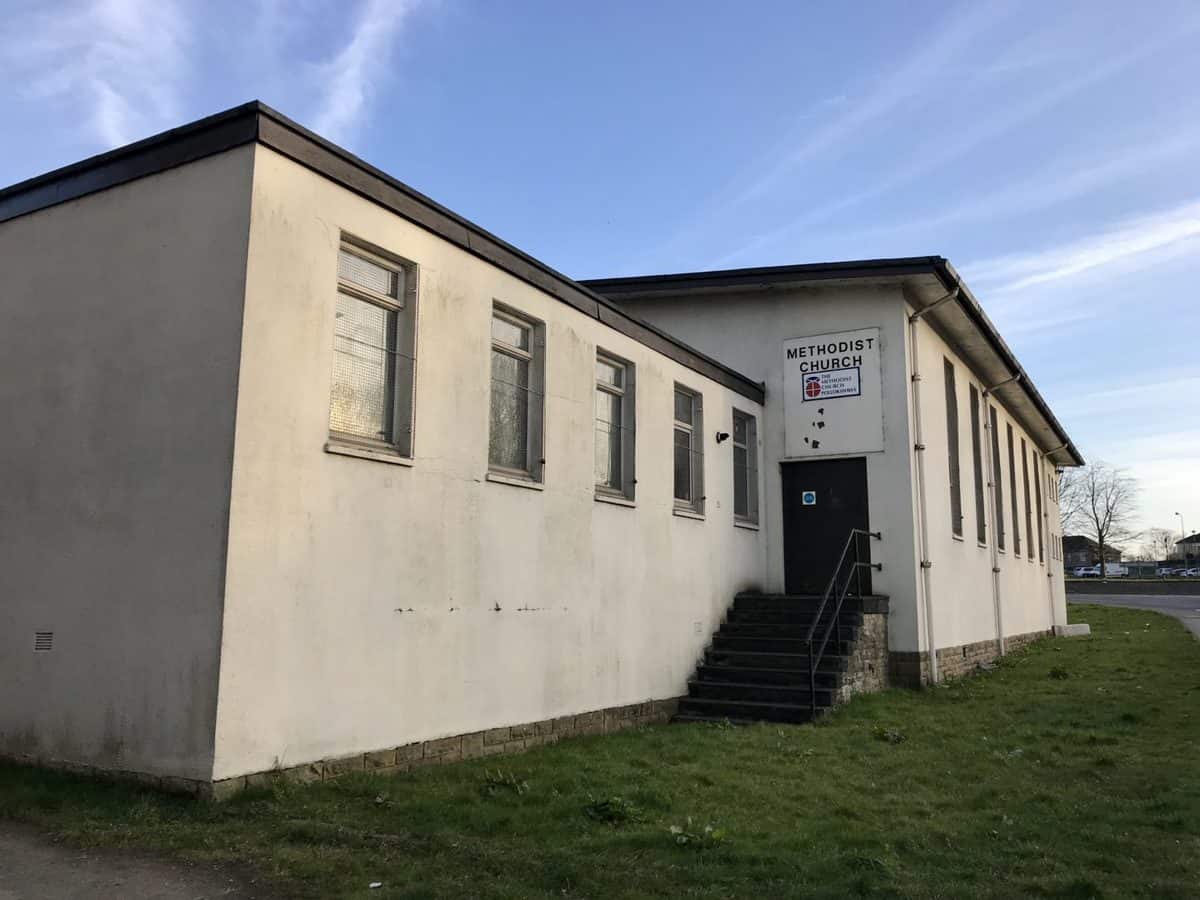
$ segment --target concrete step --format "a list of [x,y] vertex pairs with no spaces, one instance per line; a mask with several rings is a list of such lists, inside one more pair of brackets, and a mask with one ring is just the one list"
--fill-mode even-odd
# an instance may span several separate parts
[[[803,655],[807,663],[808,642],[797,638],[729,635],[718,632],[714,637],[711,646],[714,651],[753,652],[791,654]],[[853,648],[852,642],[834,640],[832,635],[824,648],[825,655],[849,655]],[[819,651],[821,636],[814,639],[814,649]]]
[[712,719],[721,719],[799,723],[808,722],[812,717],[812,712],[808,705],[738,700],[704,699],[688,697],[681,701],[679,707],[679,715],[706,717]]
[[[706,664],[699,665],[696,675],[697,679],[708,682],[721,681],[803,687],[807,688],[810,680],[806,662],[803,669],[769,668]],[[818,688],[831,688],[839,685],[841,676],[838,671],[818,671],[815,678]]]
[[[809,705],[810,692],[808,686],[788,685],[780,685],[722,680],[692,680],[689,684],[689,698],[705,699],[731,700],[793,705]],[[818,707],[827,707],[833,704],[833,688],[818,686],[816,693],[816,700]]]
[[[807,654],[717,650],[709,648],[705,656],[705,663],[712,665],[724,665],[738,667],[802,671],[807,675],[809,662]],[[841,672],[847,668],[847,657],[826,653],[818,665],[818,671],[831,672]]]

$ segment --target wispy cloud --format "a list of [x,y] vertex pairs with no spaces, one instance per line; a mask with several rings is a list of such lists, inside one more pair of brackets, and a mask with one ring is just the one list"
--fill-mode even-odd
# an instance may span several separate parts
[[373,91],[379,85],[380,73],[386,72],[396,38],[418,4],[417,0],[365,0],[361,6],[350,39],[330,60],[319,67],[319,82],[323,87],[313,119],[314,130],[335,141],[348,141],[361,123]]
[[859,239],[898,232],[909,233],[927,231],[968,222],[989,222],[1051,208],[1066,201],[1093,193],[1182,158],[1187,158],[1200,151],[1200,130],[1156,140],[1115,148],[1101,157],[1065,160],[1055,168],[1040,172],[1036,176],[1000,189],[970,195],[958,203],[926,216],[909,217],[895,222],[853,231],[853,236]]
[[945,68],[965,52],[972,42],[1004,15],[1003,7],[993,3],[977,3],[966,6],[946,20],[930,39],[892,69],[882,74],[864,95],[847,99],[837,105],[839,112],[788,148],[776,154],[776,160],[764,171],[758,172],[736,198],[740,202],[763,196],[799,166],[816,157],[834,152],[846,142],[854,140],[863,130],[921,97],[937,83]]
[[1200,238],[1200,198],[1174,208],[1135,218],[1109,227],[1099,232],[1044,250],[1025,254],[1009,255],[964,266],[963,270],[972,282],[986,287],[991,295],[1020,292],[1108,267],[1137,265],[1141,259],[1153,254],[1156,259],[1194,251],[1194,241]]
[[939,170],[1087,89],[1113,77],[1163,50],[1186,34],[1194,33],[1197,26],[1193,23],[1123,53],[1118,54],[1074,77],[1066,79],[1027,99],[1004,107],[993,115],[977,121],[935,145],[921,148],[908,162],[863,189],[842,195],[838,199],[807,209],[805,213],[776,228],[759,234],[718,261],[722,265],[728,264],[773,244],[792,238],[803,229],[828,220],[835,214],[881,196]]
[[89,0],[85,2],[57,4],[10,16],[0,36],[0,69],[14,88],[32,98],[60,100],[71,104],[92,129],[94,139],[107,148],[124,144],[176,122],[179,114],[179,94],[186,72],[191,26],[185,6],[172,0]]

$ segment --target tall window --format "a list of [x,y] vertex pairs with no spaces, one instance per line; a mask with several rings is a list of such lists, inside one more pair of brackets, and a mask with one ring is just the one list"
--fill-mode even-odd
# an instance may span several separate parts
[[595,479],[597,491],[603,494],[618,495],[630,500],[634,499],[635,382],[633,365],[598,352],[596,364],[595,425]]
[[518,476],[540,482],[542,478],[542,395],[544,330],[541,324],[508,309],[497,306],[493,308],[491,368],[492,373],[489,444],[489,467],[498,473]]
[[962,519],[963,521],[960,477],[959,442],[959,427],[954,368],[949,359],[944,359],[945,398],[946,404],[948,457],[949,466],[950,505],[952,530],[955,535],[961,537],[963,533]]
[[1003,512],[1003,484],[997,413],[995,407],[989,407],[989,414],[991,438],[992,472],[995,512],[997,531],[996,539],[998,550],[1005,550],[1005,532]]
[[986,543],[985,486],[984,483],[980,413],[980,399],[978,389],[970,384],[969,389],[974,492],[977,540],[980,544]]
[[1038,544],[1038,556],[1040,564],[1045,562],[1043,522],[1043,514],[1042,483],[1041,474],[1042,470],[1037,452],[1033,454],[1034,470],[1034,478],[1036,501]]
[[1007,424],[1007,444],[1010,481],[1011,511],[1015,555],[1019,556],[1021,552],[1021,535],[1018,514],[1017,487],[1017,477],[1015,464],[1014,437],[1012,426]]
[[757,467],[757,430],[755,417],[735,409],[733,413],[733,437],[734,513],[736,521],[754,524],[758,524]]
[[704,510],[703,479],[703,419],[701,395],[677,384],[674,393],[674,498],[676,508],[702,514]]
[[415,336],[415,267],[345,241],[339,250],[337,295],[335,304],[334,355],[329,422],[331,440],[388,449],[402,456],[411,456],[413,379]]
[[1025,439],[1021,437],[1020,442],[1023,479],[1023,489],[1025,524],[1025,529],[1027,544],[1028,556],[1031,561],[1035,555],[1032,522],[1032,510],[1027,447]]

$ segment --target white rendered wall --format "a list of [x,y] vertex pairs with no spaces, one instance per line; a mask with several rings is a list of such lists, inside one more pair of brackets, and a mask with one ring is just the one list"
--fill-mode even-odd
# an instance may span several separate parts
[[[918,325],[918,344],[922,376],[923,438],[926,448],[927,495],[935,642],[939,647],[956,646],[997,638],[991,571],[992,561],[990,544],[996,536],[989,520],[986,545],[977,541],[969,387],[973,383],[980,394],[982,452],[990,454],[990,438],[982,427],[986,407],[982,398],[985,385],[926,322]],[[1045,479],[1048,464],[1042,456],[1039,463],[1043,506],[1042,558],[1039,562],[1034,454],[1041,451],[996,397],[989,397],[987,403],[996,408],[1000,449],[1006,550],[999,553],[1001,616],[1005,636],[1024,634],[1066,623],[1064,583],[1061,563],[1050,555],[1049,532],[1059,533],[1057,506],[1048,502]],[[954,364],[959,427],[959,464],[962,489],[963,539],[953,536],[950,508],[949,465],[944,364],[946,357]],[[1020,439],[1024,439],[1029,460],[1029,473],[1032,543],[1026,533]],[[1017,493],[1013,496],[1007,447],[1007,424],[1013,424]],[[1013,506],[1015,501],[1021,533],[1021,555],[1014,553]],[[986,491],[987,457],[983,458]],[[985,501],[985,521],[990,509]],[[1030,545],[1034,551],[1032,562],[1029,557]]]
[[768,587],[783,590],[783,550],[780,460],[785,458],[783,402],[784,343],[787,339],[872,327],[880,328],[884,433],[883,452],[859,454],[866,457],[871,530],[882,530],[883,540],[872,544],[873,561],[883,562],[883,570],[873,575],[874,590],[890,595],[889,640],[891,650],[918,650],[917,569],[906,362],[906,321],[900,289],[853,285],[621,301],[623,306],[746,375],[765,381],[768,426],[759,433],[763,443],[765,492],[762,505],[767,541]]
[[[734,527],[731,441],[715,444],[716,430],[731,431],[732,406],[763,416],[756,404],[616,333],[565,304],[267,149],[257,148],[238,407],[215,765],[216,778],[593,709],[679,695],[736,590],[762,585],[766,545],[759,531]],[[343,230],[420,264],[413,466],[409,467],[325,453],[332,362],[337,249]],[[536,490],[486,481],[490,380],[490,320],[493,298],[547,322],[545,488]],[[594,360],[598,346],[637,365],[637,495],[635,509],[595,501],[593,488]],[[704,394],[706,520],[672,515],[672,408],[676,380]]]
[[[0,752],[107,768],[206,779],[210,776],[216,709],[221,602],[253,150],[247,146],[0,224],[0,405],[6,422],[0,462]],[[52,651],[34,653],[34,631],[54,631]]]

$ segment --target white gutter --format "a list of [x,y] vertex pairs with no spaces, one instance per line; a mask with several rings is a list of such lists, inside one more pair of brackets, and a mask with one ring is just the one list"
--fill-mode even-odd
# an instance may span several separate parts
[[918,523],[918,539],[920,550],[920,563],[925,640],[929,655],[931,682],[936,683],[940,680],[933,620],[933,611],[928,534],[925,467],[924,463],[925,449],[921,415],[919,355],[918,351],[917,326],[921,317],[935,308],[957,298],[959,290],[955,289],[933,303],[924,307],[908,316],[909,347],[914,449],[916,460]]

